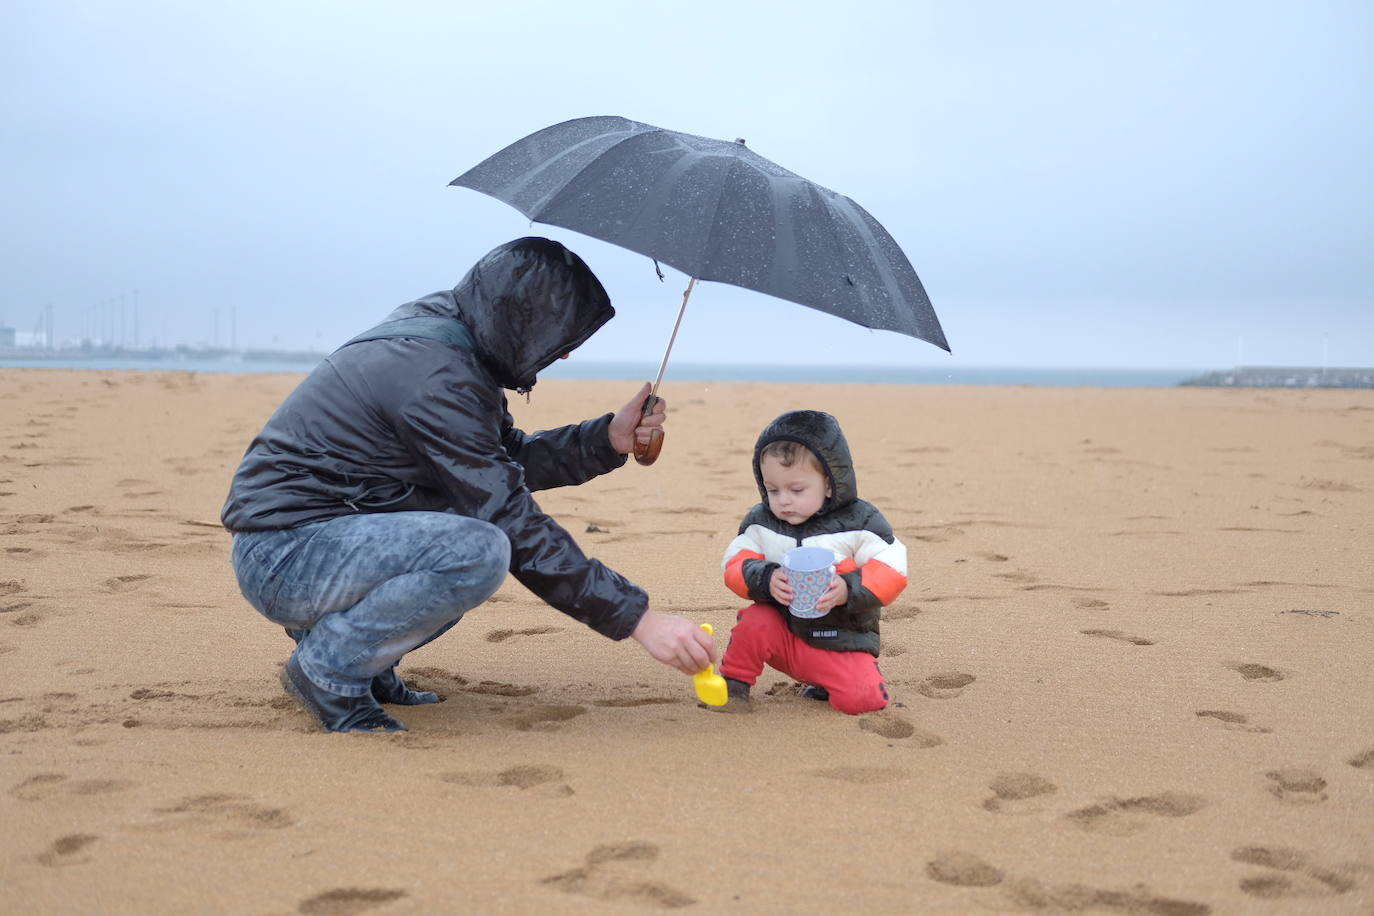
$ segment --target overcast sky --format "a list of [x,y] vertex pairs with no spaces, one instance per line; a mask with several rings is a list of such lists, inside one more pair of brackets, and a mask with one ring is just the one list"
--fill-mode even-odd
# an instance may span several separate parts
[[141,342],[217,342],[242,346],[330,349],[404,301],[453,284],[489,248],[519,235],[549,235],[576,249],[601,276],[619,315],[577,354],[584,359],[658,362],[688,278],[669,270],[660,284],[648,259],[558,228],[532,224],[509,206],[447,182],[525,133],[571,118],[610,113],[689,133],[747,141],[754,151],[865,206],[901,244],[925,284],[954,352],[716,283],[695,290],[673,360],[853,363],[946,366],[1087,366],[1221,368],[1236,364],[1374,366],[1374,68],[1374,3],[1351,2],[804,2],[302,2],[86,2],[7,0],[0,4],[0,269],[0,323],[30,331],[49,302],[58,339],[93,333],[132,341],[135,300]]

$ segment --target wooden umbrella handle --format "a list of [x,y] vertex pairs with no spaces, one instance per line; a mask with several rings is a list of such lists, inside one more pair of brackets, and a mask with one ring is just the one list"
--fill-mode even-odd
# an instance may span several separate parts
[[[661,450],[664,438],[664,431],[659,427],[653,427],[650,432],[650,440],[646,443],[641,442],[636,438],[633,451],[636,462],[644,466],[652,465],[657,459]],[[657,400],[656,396],[652,394],[644,401],[643,416],[649,416]]]
[[634,455],[636,462],[644,466],[652,465],[657,459],[661,450],[664,438],[664,432],[659,428],[654,428],[651,433],[651,437],[648,443],[635,442]]
[[[697,279],[693,277],[684,291],[683,298],[665,353],[649,396],[645,399],[642,416],[648,416],[658,401],[657,392],[659,385],[662,381],[665,369],[683,317],[687,303]],[[653,427],[651,431],[650,441],[646,443],[640,443],[637,438],[634,445],[634,455],[638,464],[646,466],[652,465],[657,459],[662,447],[664,433],[660,427]]]

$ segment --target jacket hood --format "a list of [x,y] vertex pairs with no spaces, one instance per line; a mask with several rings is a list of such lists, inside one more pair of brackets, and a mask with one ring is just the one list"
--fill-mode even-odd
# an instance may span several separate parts
[[388,317],[393,319],[418,315],[441,315],[461,319],[472,333],[483,363],[503,387],[523,393],[534,387],[538,373],[583,343],[615,314],[606,290],[583,260],[560,243],[545,238],[527,237],[500,245],[478,261],[451,292],[436,293],[397,308]]
[[760,469],[760,453],[768,444],[779,441],[793,441],[804,445],[820,458],[831,485],[831,495],[816,514],[823,515],[850,504],[858,498],[856,477],[848,444],[837,420],[830,414],[814,410],[799,410],[784,413],[769,424],[761,433],[756,443],[753,456],[753,468],[762,503],[766,508],[768,500]]

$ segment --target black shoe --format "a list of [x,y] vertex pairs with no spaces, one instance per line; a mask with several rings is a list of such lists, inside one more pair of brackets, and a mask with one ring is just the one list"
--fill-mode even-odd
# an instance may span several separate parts
[[331,693],[318,687],[306,677],[293,653],[283,669],[281,680],[286,691],[300,702],[325,729],[338,732],[361,731],[378,731],[391,732],[407,730],[404,724],[387,714],[370,695],[348,697]]
[[746,703],[751,702],[750,692],[751,686],[745,682],[730,678],[725,678],[728,700],[742,702]]
[[726,677],[725,680],[727,688],[727,702],[721,706],[713,706],[705,707],[715,712],[737,714],[749,713],[753,712],[753,706],[750,696],[750,685],[738,680]]
[[823,687],[815,685],[803,685],[799,692],[799,696],[809,699],[825,702],[829,700],[829,693],[827,689]]
[[[441,702],[441,698],[435,693],[427,691],[417,691],[409,689],[394,671],[394,667],[375,677],[371,684],[371,694],[378,702],[396,705],[423,705]],[[306,629],[285,628],[286,633],[298,644],[310,631]]]
[[414,690],[408,687],[392,667],[372,679],[371,686],[371,694],[380,703],[411,706],[431,704],[441,702],[440,696],[435,692]]

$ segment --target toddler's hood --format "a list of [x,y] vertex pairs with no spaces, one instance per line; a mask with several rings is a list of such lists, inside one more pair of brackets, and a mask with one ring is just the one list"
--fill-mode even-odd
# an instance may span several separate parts
[[820,458],[831,485],[832,493],[816,514],[823,515],[854,502],[858,497],[856,477],[848,444],[836,418],[825,412],[813,410],[798,410],[784,413],[769,424],[761,433],[756,443],[753,456],[753,469],[762,502],[766,507],[768,500],[760,469],[760,453],[768,444],[779,441],[793,441],[804,445]]

